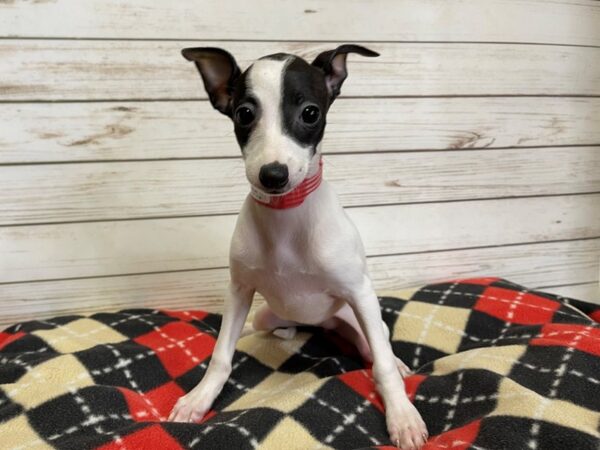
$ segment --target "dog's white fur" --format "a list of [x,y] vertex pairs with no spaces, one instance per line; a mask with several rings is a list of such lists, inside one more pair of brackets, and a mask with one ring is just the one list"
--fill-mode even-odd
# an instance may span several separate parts
[[[407,397],[402,376],[410,371],[393,353],[388,339],[389,331],[382,321],[379,303],[368,274],[364,249],[358,231],[341,206],[337,197],[327,182],[323,181],[318,189],[308,196],[299,207],[281,210],[268,208],[247,197],[239,215],[230,248],[230,268],[231,278],[226,299],[222,325],[210,364],[202,381],[191,391],[177,402],[169,419],[179,421],[195,421],[201,419],[211,406],[230,374],[233,354],[255,292],[261,293],[268,303],[255,314],[254,327],[259,330],[271,330],[303,324],[322,326],[337,331],[356,345],[364,358],[373,361],[373,372],[377,387],[385,403],[387,425],[391,440],[404,449],[421,448],[426,438],[427,430],[419,414]],[[288,164],[292,189],[305,178],[317,172],[321,149],[315,155],[282,133],[280,114],[281,90],[281,73],[287,61],[259,60],[251,67],[248,84],[261,103],[261,115],[256,129],[244,150],[248,180],[259,188],[258,173],[261,166],[276,161]]]

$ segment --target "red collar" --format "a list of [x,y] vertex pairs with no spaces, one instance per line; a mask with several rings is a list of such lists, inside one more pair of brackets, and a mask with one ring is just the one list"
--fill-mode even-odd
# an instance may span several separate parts
[[286,209],[296,207],[303,203],[307,196],[314,191],[320,186],[322,179],[322,169],[323,163],[321,158],[319,161],[319,167],[316,174],[303,180],[298,186],[288,193],[281,195],[272,195],[266,194],[251,187],[251,195],[258,204],[274,209]]

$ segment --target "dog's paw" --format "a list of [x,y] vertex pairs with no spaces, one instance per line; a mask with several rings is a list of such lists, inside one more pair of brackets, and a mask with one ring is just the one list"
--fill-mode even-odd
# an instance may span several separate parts
[[272,331],[273,334],[278,337],[285,340],[290,340],[294,338],[296,334],[296,327],[289,327],[285,328],[277,328]]
[[405,450],[419,450],[426,442],[428,438],[428,432],[426,426],[419,413],[412,403],[407,399],[386,407],[386,419],[389,436],[392,443],[398,448]]
[[201,420],[211,407],[216,396],[213,392],[208,392],[199,385],[187,394],[179,398],[172,410],[167,421],[180,422],[197,422]]
[[396,365],[399,372],[402,377],[405,378],[413,374],[413,372],[401,359],[396,357]]

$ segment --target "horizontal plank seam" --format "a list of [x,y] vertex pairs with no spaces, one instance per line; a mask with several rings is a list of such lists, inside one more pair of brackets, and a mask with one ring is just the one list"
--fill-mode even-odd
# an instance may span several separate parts
[[215,266],[217,267],[199,268],[178,269],[159,271],[137,272],[89,276],[69,277],[57,278],[37,279],[27,280],[9,281],[0,282],[0,286],[9,285],[13,285],[33,283],[54,282],[70,281],[96,279],[126,277],[150,275],[154,275],[189,272],[196,272],[216,270],[225,270],[229,268],[228,266]]
[[[480,147],[458,148],[423,149],[387,150],[363,150],[356,152],[329,152],[325,151],[321,153],[328,157],[376,154],[394,154],[423,153],[456,152],[493,151],[531,149],[562,148],[575,148],[600,147],[600,143],[593,144],[562,144],[548,145],[489,147],[487,146]],[[94,160],[70,160],[48,161],[14,162],[0,162],[0,167],[5,166],[24,166],[47,165],[88,164],[122,163],[135,162],[199,161],[208,160],[229,160],[242,158],[241,154],[234,156],[212,156],[153,158],[141,158]]]
[[347,99],[410,99],[433,98],[451,99],[470,98],[503,98],[600,98],[600,95],[596,94],[585,94],[563,93],[546,94],[524,93],[511,93],[499,94],[441,94],[419,95],[368,95],[364,96],[348,95],[342,98]]
[[458,248],[428,250],[424,251],[409,252],[405,252],[390,254],[376,254],[368,255],[367,258],[387,258],[406,255],[427,254],[434,253],[451,252],[465,250],[474,250],[496,248],[512,247],[528,245],[536,245],[557,243],[581,241],[592,241],[600,239],[599,235],[590,237],[566,239],[535,241],[531,241],[514,243],[494,245],[475,246]]
[[337,39],[304,39],[300,40],[290,39],[246,39],[224,38],[219,39],[213,38],[137,38],[112,36],[110,37],[88,37],[54,36],[49,37],[41,36],[16,36],[0,36],[0,40],[7,40],[12,41],[16,40],[41,41],[103,41],[166,42],[229,42],[252,43],[305,43],[309,44],[322,43],[370,43],[393,44],[449,44],[472,45],[504,45],[537,46],[575,47],[588,48],[600,48],[600,45],[586,44],[576,44],[523,41],[488,41],[440,40],[381,40],[363,39],[359,40]]
[[[161,216],[125,217],[121,218],[117,217],[100,219],[61,221],[35,222],[29,223],[0,223],[0,228],[29,227],[53,225],[65,225],[91,223],[122,222],[127,221],[160,220],[183,219],[225,216],[235,216],[240,212],[227,212],[225,213],[212,213],[183,215]],[[347,209],[384,207],[403,206],[411,205],[434,204],[485,201],[497,201],[513,199],[543,198],[554,197],[577,196],[595,195],[600,194],[600,191],[591,191],[589,192],[576,192],[549,194],[523,195],[521,196],[515,195],[511,196],[491,197],[461,199],[435,200],[411,202],[380,203],[374,204],[348,205],[343,208]]]
[[554,197],[577,196],[595,195],[600,194],[600,191],[591,191],[587,192],[583,191],[583,192],[562,193],[548,194],[521,195],[514,195],[494,197],[473,198],[465,199],[434,200],[430,200],[414,202],[402,202],[386,204],[375,204],[353,205],[345,206],[344,209],[383,207],[428,204],[435,204],[450,203],[465,202],[488,201],[498,201],[514,199],[543,198]]
[[[571,93],[559,94],[528,94],[513,93],[509,94],[444,94],[422,95],[376,95],[354,96],[343,96],[338,98],[337,101],[344,100],[367,99],[450,99],[477,98],[600,98],[599,94],[575,94]],[[140,103],[147,102],[208,102],[208,98],[196,97],[185,98],[167,97],[161,97],[159,98],[112,98],[90,99],[35,99],[35,98],[23,100],[0,100],[0,104],[39,104],[90,103],[136,102]]]
[[[498,245],[476,246],[445,249],[438,249],[426,251],[387,254],[369,255],[366,259],[379,258],[377,259],[389,258],[399,256],[406,256],[422,254],[441,253],[447,253],[459,251],[478,250],[493,248],[512,247],[572,242],[578,242],[600,240],[600,235],[594,237],[553,240],[524,242]],[[166,274],[174,273],[191,272],[228,269],[228,266],[216,266],[218,267],[198,268],[178,269],[161,271],[137,272],[75,277],[22,280],[4,282],[0,282],[0,286],[33,283],[68,281],[108,278]]]
[[549,285],[539,286],[538,289],[547,289],[565,287],[571,287],[587,285],[591,285],[598,284],[600,280],[591,280],[591,281],[572,283],[556,285]]

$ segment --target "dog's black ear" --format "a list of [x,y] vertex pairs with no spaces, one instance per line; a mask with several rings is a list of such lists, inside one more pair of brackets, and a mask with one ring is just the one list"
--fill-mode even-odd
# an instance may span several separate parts
[[196,48],[186,48],[182,50],[182,55],[188,60],[194,62],[203,80],[205,88],[213,107],[222,113],[231,117],[232,115],[231,97],[234,83],[241,73],[241,72],[233,56],[225,50],[219,48],[203,47]]
[[348,53],[357,53],[363,56],[372,57],[378,57],[378,53],[364,47],[358,45],[348,44],[344,44],[333,50],[326,51],[318,55],[312,63],[312,65],[319,68],[324,72],[327,86],[330,96],[331,102],[338,96],[342,85],[347,76],[346,59]]

